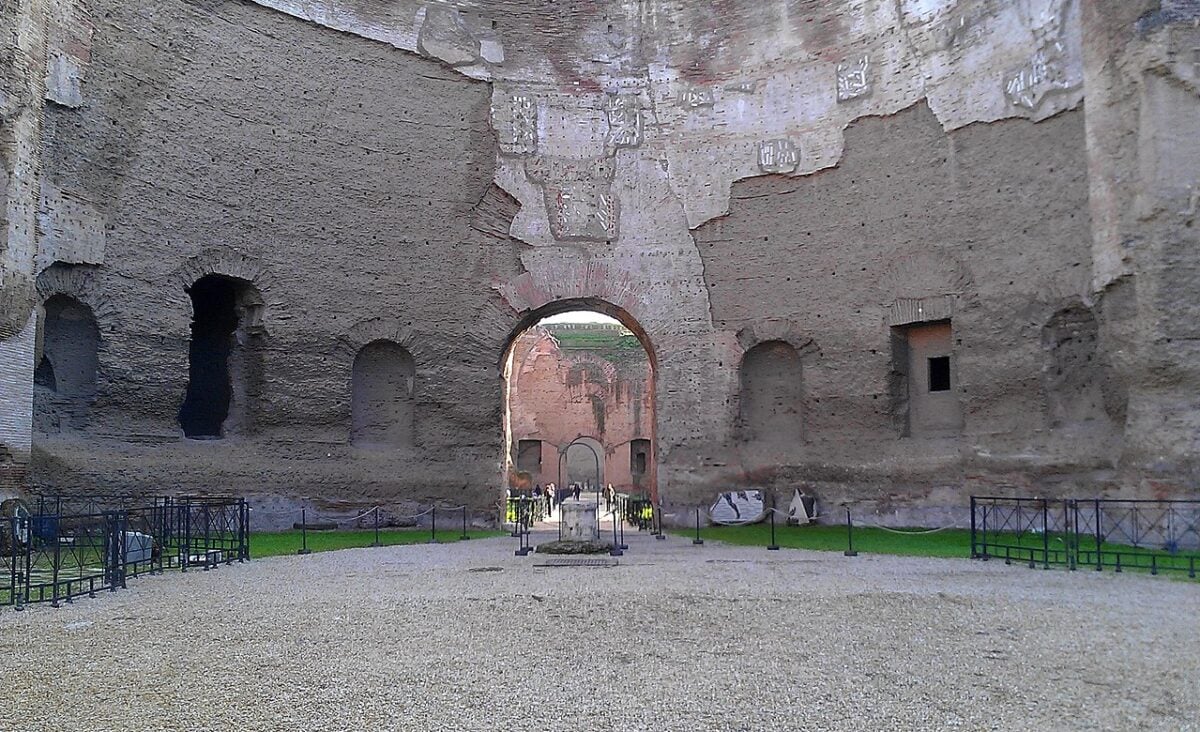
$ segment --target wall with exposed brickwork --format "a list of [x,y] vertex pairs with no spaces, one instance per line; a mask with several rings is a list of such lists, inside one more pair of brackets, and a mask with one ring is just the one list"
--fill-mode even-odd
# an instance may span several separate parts
[[[0,423],[28,433],[27,385],[39,340],[24,327],[37,300],[68,293],[93,310],[99,329],[96,393],[81,429],[35,437],[33,479],[42,486],[108,490],[234,490],[254,496],[261,520],[288,524],[302,501],[349,512],[378,502],[399,510],[438,499],[491,513],[506,479],[503,365],[514,336],[550,313],[587,306],[607,312],[638,333],[653,364],[655,482],[670,519],[732,487],[809,488],[824,501],[853,500],[885,522],[960,521],[970,492],[1171,496],[1194,492],[1200,473],[1200,357],[1196,350],[1200,136],[1197,8],[1193,0],[1102,2],[1096,0],[694,3],[496,1],[488,4],[337,0],[25,2],[0,11],[42,9],[46,56],[29,68],[4,57],[5,83],[26,83],[24,96],[0,99],[7,206]],[[254,413],[221,441],[183,440],[176,416],[186,388],[190,309],[186,288],[207,273],[239,278],[262,296],[249,329],[263,355]],[[351,369],[359,348],[385,338],[412,355],[414,444],[388,452],[351,444]],[[743,354],[773,340],[790,345],[799,361],[802,424],[788,450],[757,451],[739,426]],[[899,332],[916,324],[951,320],[954,395],[963,415],[958,434],[910,435],[903,428],[914,397]],[[763,399],[796,392],[768,377]]]
[[592,332],[605,335],[613,332],[610,328],[578,326],[569,331],[551,326],[530,329],[515,340],[513,369],[509,390],[513,450],[521,439],[542,441],[541,470],[532,477],[536,483],[566,485],[568,480],[564,454],[570,444],[582,437],[594,438],[602,447],[602,482],[624,492],[641,492],[651,490],[650,481],[632,476],[631,440],[653,438],[653,380],[647,357],[639,344],[635,353],[622,353],[618,359],[605,348],[562,350],[557,336]]

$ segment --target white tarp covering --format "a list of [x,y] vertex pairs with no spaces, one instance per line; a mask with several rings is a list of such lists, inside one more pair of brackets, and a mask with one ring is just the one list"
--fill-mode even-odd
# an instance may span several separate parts
[[810,523],[813,517],[808,506],[805,505],[805,498],[810,504],[814,501],[809,497],[802,494],[800,490],[796,489],[789,505],[788,516],[788,523],[798,525],[802,525]]
[[711,519],[714,524],[729,525],[755,523],[763,520],[766,515],[766,509],[764,501],[764,495],[761,490],[726,491],[720,494],[710,510]]

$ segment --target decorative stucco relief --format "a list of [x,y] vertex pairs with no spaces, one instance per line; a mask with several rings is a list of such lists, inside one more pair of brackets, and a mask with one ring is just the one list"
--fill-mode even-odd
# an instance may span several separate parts
[[610,189],[615,169],[615,162],[609,158],[589,159],[576,159],[541,156],[527,160],[526,173],[530,181],[539,184],[542,188],[551,231],[555,239],[562,241],[607,241],[618,238],[619,202]]
[[607,141],[607,145],[614,149],[638,147],[642,141],[642,118],[639,99],[635,96],[624,94],[613,94],[608,97],[606,111],[609,130]]
[[866,54],[839,64],[837,68],[837,102],[846,102],[870,95],[871,89],[870,66],[870,58]]

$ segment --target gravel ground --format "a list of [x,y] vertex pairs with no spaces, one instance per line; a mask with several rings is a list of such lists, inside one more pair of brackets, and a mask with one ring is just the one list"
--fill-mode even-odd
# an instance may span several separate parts
[[355,550],[269,559],[208,571],[136,579],[127,590],[55,608],[0,609],[0,729],[7,730],[771,730],[892,730],[997,729],[1200,730],[1200,584],[1142,576],[1035,570],[993,562],[876,557],[724,546],[636,536],[616,567],[536,567],[546,556],[513,557],[513,540]]

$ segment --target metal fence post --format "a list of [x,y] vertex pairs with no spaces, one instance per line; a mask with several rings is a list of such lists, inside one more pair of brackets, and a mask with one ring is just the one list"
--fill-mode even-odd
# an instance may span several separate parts
[[973,559],[980,557],[976,550],[976,542],[977,538],[976,531],[976,496],[970,496],[970,512],[971,516],[970,521],[970,557]]
[[468,540],[471,538],[468,533],[467,522],[467,507],[465,504],[462,508],[462,534],[460,537],[461,540]]
[[982,559],[987,562],[990,558],[988,547],[988,504],[982,506],[981,524],[982,523],[981,529]]
[[242,498],[240,509],[240,532],[241,530],[240,543],[241,557],[238,561],[246,561],[250,560],[250,545],[249,506],[246,500]]
[[518,509],[516,517],[516,523],[518,528],[519,540],[519,547],[515,554],[517,556],[526,556],[533,551],[529,543],[529,536],[528,515],[524,509],[524,499],[518,500]]
[[662,503],[661,497],[657,505],[657,533],[655,536],[656,540],[665,540],[666,538],[663,528],[663,520]]
[[1097,498],[1094,502],[1094,511],[1095,525],[1094,529],[1096,548],[1096,571],[1102,571],[1102,548],[1103,538],[1101,520],[1100,502]]
[[379,507],[377,506],[373,510],[374,516],[374,540],[373,547],[380,547],[379,526]]
[[846,514],[847,536],[848,545],[847,549],[844,553],[844,556],[851,557],[857,556],[857,552],[853,546],[853,527],[851,513],[849,507],[845,507]]
[[776,540],[776,532],[775,513],[774,508],[770,509],[770,543],[766,549],[774,551],[780,548]]
[[211,517],[209,511],[209,505],[206,500],[202,505],[204,521],[204,571],[207,571],[214,567],[213,557],[211,550],[212,546],[210,533],[211,521]]
[[115,565],[117,569],[117,575],[122,589],[127,589],[126,574],[127,549],[126,538],[128,531],[128,511],[122,511],[117,514],[117,538],[115,558],[116,560]]
[[[10,585],[11,599],[18,611],[24,610],[23,599],[24,593],[18,585],[18,543],[17,538],[20,534],[22,519],[15,515],[10,518],[12,531],[12,561],[10,567],[11,584]],[[30,550],[32,541],[31,528],[30,526],[25,548],[27,555]],[[23,578],[27,588],[28,582],[28,574],[24,574]]]
[[693,541],[693,545],[703,545],[704,542],[700,535],[700,516],[699,509],[697,506],[695,513],[696,518],[695,523],[695,537]]
[[28,527],[28,537],[25,548],[24,597],[25,604],[29,604],[32,566],[32,555],[34,542],[33,529],[31,522],[28,517],[25,522]]
[[1049,569],[1049,538],[1048,515],[1048,499],[1041,499],[1042,507],[1043,561],[1043,569]]
[[300,550],[298,550],[298,554],[302,555],[306,555],[311,553],[307,546],[307,531],[306,508],[302,508],[302,525],[301,529],[302,533],[302,546]]
[[615,506],[612,508],[611,515],[613,519],[613,543],[609,553],[612,556],[623,556],[623,551],[618,538],[617,516]]
[[436,504],[431,509],[431,537],[428,543],[433,544],[438,543],[436,536]]
[[1062,519],[1063,523],[1062,530],[1063,535],[1066,536],[1067,548],[1067,569],[1074,572],[1078,553],[1075,538],[1075,523],[1072,519],[1072,508],[1074,501],[1069,499],[1062,501]]
[[190,563],[191,555],[191,521],[190,500],[185,498],[179,505],[179,509],[183,514],[183,555],[181,561],[181,571],[186,572]]
[[60,551],[61,543],[58,536],[59,528],[57,525],[54,534],[54,546],[52,576],[52,607],[56,608],[60,607],[58,596],[59,570],[60,564]]

